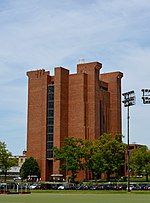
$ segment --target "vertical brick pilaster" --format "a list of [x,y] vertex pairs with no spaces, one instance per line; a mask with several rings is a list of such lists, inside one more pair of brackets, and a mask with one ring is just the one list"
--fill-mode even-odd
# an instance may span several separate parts
[[77,73],[86,73],[87,75],[87,110],[86,108],[88,120],[87,129],[87,137],[92,140],[98,138],[100,135],[100,124],[99,126],[100,120],[100,102],[99,104],[100,99],[100,95],[99,76],[99,72],[102,66],[102,64],[97,62],[93,62],[91,63],[78,64],[77,67]]
[[45,70],[36,70],[38,71],[33,71],[27,72],[28,80],[28,114],[27,135],[27,157],[33,156],[38,162],[40,168],[42,180],[46,180],[46,125],[47,105],[47,82],[49,74],[49,71],[45,72]]
[[[54,87],[54,146],[57,146],[59,149],[62,145],[63,146],[65,136],[68,136],[68,90],[69,76],[69,72],[67,69],[61,68],[55,68]],[[53,172],[58,173],[59,173],[59,167],[60,163],[57,161],[53,163]]]
[[121,106],[121,79],[123,76],[124,75],[120,72],[114,72],[110,73],[102,74],[101,77],[102,80],[108,83],[108,90],[110,93],[110,132],[113,136],[114,135],[122,133],[122,123]]

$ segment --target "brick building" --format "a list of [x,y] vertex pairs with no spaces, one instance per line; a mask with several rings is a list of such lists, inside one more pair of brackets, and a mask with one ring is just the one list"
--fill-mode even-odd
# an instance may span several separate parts
[[[28,80],[28,113],[27,136],[27,157],[33,156],[38,162],[40,167],[42,180],[49,180],[51,174],[59,174],[59,162],[53,162],[53,155],[52,146],[62,147],[65,136],[92,140],[96,139],[104,132],[114,135],[122,132],[121,125],[121,79],[124,75],[120,72],[116,72],[100,74],[100,69],[102,68],[102,64],[97,62],[92,62],[90,63],[77,64],[77,73],[73,74],[69,74],[69,70],[61,67],[55,68],[54,76],[51,76],[49,71],[39,70],[31,71],[27,72]],[[85,178],[84,173],[80,175],[81,180]]]

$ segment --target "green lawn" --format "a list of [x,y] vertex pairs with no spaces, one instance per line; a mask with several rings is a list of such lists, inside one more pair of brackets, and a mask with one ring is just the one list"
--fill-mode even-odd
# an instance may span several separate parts
[[139,193],[114,193],[112,194],[108,192],[109,193],[98,193],[100,194],[94,193],[81,193],[77,191],[76,193],[60,193],[62,192],[54,193],[36,193],[21,195],[23,194],[15,195],[17,194],[9,195],[0,195],[0,203],[149,203],[150,201],[150,193],[145,194]]

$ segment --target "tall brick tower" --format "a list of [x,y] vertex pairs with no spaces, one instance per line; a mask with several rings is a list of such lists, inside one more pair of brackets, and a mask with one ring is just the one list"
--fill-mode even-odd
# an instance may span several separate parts
[[[55,69],[54,76],[51,76],[49,71],[39,70],[27,72],[28,80],[28,107],[27,142],[27,157],[33,156],[38,161],[41,172],[41,179],[44,181],[50,179],[50,174],[59,174],[59,162],[53,162],[53,152],[52,147],[55,146],[59,147],[63,146],[65,136],[92,140],[96,139],[104,132],[114,135],[122,132],[121,125],[121,79],[124,75],[120,72],[116,72],[103,74],[99,74],[103,64],[96,62],[77,64],[77,74],[69,74],[69,70],[60,67]],[[80,179],[85,179],[84,174],[80,174]]]

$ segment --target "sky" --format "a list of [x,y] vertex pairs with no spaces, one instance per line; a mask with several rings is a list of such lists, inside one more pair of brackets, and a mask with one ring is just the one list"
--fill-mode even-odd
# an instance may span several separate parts
[[[27,97],[28,83],[26,73],[28,71],[39,69],[49,70],[53,74],[54,67],[63,67],[69,69],[71,74],[76,72],[76,65],[82,57],[87,62],[92,62],[97,61],[103,64],[101,73],[119,71],[124,74],[122,81],[122,92],[134,90],[136,97],[136,105],[130,107],[130,143],[144,144],[150,148],[150,135],[149,131],[150,115],[150,104],[143,104],[141,97],[142,95],[141,88],[150,88],[150,69],[149,65],[150,59],[150,0],[86,0],[24,0],[0,0],[0,141],[5,142],[9,151],[14,155],[21,155],[26,148],[27,120]],[[123,141],[127,143],[127,110],[122,104],[122,114],[123,122],[122,126],[124,138]]]

